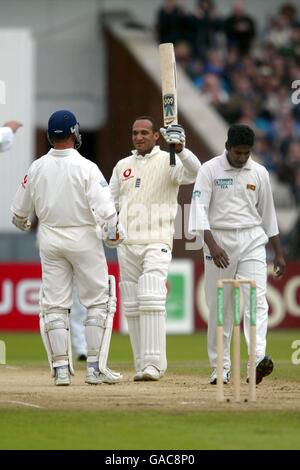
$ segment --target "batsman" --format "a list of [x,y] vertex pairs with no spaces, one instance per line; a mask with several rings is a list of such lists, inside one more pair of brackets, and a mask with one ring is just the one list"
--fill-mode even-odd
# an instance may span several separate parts
[[135,367],[134,381],[157,381],[163,376],[167,368],[166,347],[166,314],[165,307],[167,290],[166,281],[171,260],[175,217],[177,210],[177,198],[180,185],[194,183],[200,164],[196,156],[185,147],[185,133],[183,128],[177,124],[161,129],[162,136],[169,145],[175,145],[176,155],[176,166],[170,166],[170,155],[158,146],[159,132],[153,117],[141,116],[134,121],[132,128],[132,140],[134,148],[131,155],[120,160],[115,167],[110,182],[110,187],[119,215],[120,221],[126,232],[126,240],[118,248],[121,281],[120,286],[124,311],[127,320]]
[[105,228],[107,239],[122,241],[116,210],[106,181],[96,165],[82,156],[77,150],[81,144],[81,136],[77,120],[72,112],[65,110],[59,110],[52,114],[48,123],[48,139],[53,148],[45,155],[33,162],[17,192],[12,204],[13,222],[19,229],[26,230],[30,228],[29,216],[34,210],[39,220],[39,246],[42,268],[42,285],[40,299],[40,331],[47,354],[55,385],[59,386],[70,385],[73,371],[70,335],[69,316],[72,303],[73,281],[75,279],[81,304],[85,306],[87,310],[85,329],[88,356],[85,382],[89,384],[114,383],[120,381],[120,375],[110,370],[106,364],[111,334],[113,317],[116,307],[114,276],[108,276],[107,265],[102,242],[99,238],[101,228]]

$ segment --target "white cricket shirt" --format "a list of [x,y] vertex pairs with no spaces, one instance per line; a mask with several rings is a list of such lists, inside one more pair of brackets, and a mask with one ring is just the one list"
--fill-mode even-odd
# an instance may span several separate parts
[[126,231],[126,237],[125,244],[140,244],[165,243],[172,247],[174,228],[174,222],[177,211],[177,199],[180,184],[194,184],[200,163],[196,156],[189,150],[185,149],[176,156],[176,167],[170,167],[169,158],[169,153],[161,150],[159,146],[155,146],[150,153],[143,156],[134,151],[132,155],[119,161],[115,167],[110,182],[110,187],[116,206],[119,211],[119,219]]
[[11,207],[12,212],[23,217],[29,216],[35,210],[40,223],[46,225],[54,227],[73,227],[85,225],[95,225],[98,220],[104,222],[116,216],[115,206],[107,183],[98,167],[92,162],[81,156],[77,150],[73,149],[57,150],[51,149],[48,153],[32,163],[16,194]]
[[225,151],[222,155],[216,157],[204,163],[200,169],[194,186],[189,223],[189,231],[193,234],[202,234],[202,230],[217,229],[239,229],[257,226],[261,226],[269,238],[279,233],[269,176],[267,170],[261,165],[249,158],[246,164],[240,169],[232,167],[228,162]]

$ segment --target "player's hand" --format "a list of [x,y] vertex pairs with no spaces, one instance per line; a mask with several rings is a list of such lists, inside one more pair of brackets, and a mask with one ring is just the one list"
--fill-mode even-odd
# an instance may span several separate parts
[[277,277],[281,277],[283,274],[285,270],[286,264],[283,256],[279,255],[281,256],[276,256],[274,260],[274,276]]
[[214,247],[210,249],[210,253],[214,262],[215,265],[220,268],[223,269],[228,267],[230,263],[229,262],[229,258],[227,254],[224,249],[223,249],[218,245],[216,243]]
[[186,141],[185,132],[182,126],[178,124],[172,124],[166,128],[162,128],[161,127],[160,132],[162,136],[169,145],[174,144],[180,146],[182,151]]
[[6,122],[3,126],[4,127],[9,127],[12,131],[14,133],[21,127],[24,125],[20,122],[18,121],[10,121]]
[[109,248],[113,248],[117,246],[123,242],[125,238],[125,231],[123,227],[120,223],[116,223],[118,224],[112,225],[105,224],[103,227],[103,236],[104,242]]
[[15,214],[13,214],[12,223],[18,228],[23,231],[26,231],[30,229],[31,227],[31,223],[27,217],[21,217]]

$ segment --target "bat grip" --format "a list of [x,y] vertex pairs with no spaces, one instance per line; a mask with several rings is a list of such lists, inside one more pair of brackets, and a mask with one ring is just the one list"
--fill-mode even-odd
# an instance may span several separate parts
[[175,151],[175,144],[170,144],[169,148],[170,156],[170,166],[174,167],[175,165],[176,167]]

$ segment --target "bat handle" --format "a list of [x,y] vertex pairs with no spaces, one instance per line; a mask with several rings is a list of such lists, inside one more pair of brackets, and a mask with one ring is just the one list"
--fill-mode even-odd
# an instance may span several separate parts
[[170,144],[169,148],[170,156],[170,166],[174,167],[175,166],[176,166],[175,149],[175,144]]

